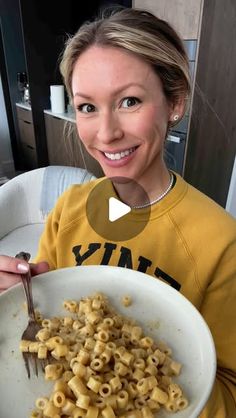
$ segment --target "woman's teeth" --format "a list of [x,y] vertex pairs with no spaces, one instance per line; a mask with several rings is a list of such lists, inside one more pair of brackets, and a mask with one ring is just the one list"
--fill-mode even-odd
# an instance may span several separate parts
[[124,157],[129,155],[133,152],[134,152],[136,148],[134,147],[127,150],[123,151],[119,153],[106,153],[106,152],[104,153],[107,158],[111,160],[119,160]]

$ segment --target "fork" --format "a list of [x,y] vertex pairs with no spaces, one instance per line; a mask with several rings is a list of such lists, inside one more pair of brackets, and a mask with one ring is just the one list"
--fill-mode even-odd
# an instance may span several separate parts
[[[31,276],[30,269],[28,273],[21,274],[21,278],[24,289],[25,294],[27,303],[28,317],[29,318],[27,327],[23,333],[21,339],[31,341],[36,341],[36,335],[41,328],[36,319],[33,302],[32,289]],[[33,363],[34,371],[35,375],[38,376],[38,361],[44,370],[45,365],[43,360],[39,360],[36,353],[24,352],[22,353],[29,380],[30,378],[30,363]],[[20,252],[14,257],[29,262],[31,255],[25,252]]]

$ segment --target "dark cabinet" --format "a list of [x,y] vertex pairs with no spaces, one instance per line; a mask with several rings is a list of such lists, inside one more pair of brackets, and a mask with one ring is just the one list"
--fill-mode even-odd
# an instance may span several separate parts
[[34,131],[34,127],[32,117],[32,113],[30,109],[21,108],[17,106],[17,113],[19,133],[20,138],[19,139],[19,143],[21,154],[25,168],[28,169],[32,169],[37,168],[37,155],[35,139]]
[[228,0],[223,1],[217,0],[206,0],[203,6],[199,49],[195,85],[194,89],[190,124],[188,136],[188,142],[184,175],[187,181],[224,207],[225,207],[236,153],[236,119],[235,115],[236,73],[236,33],[236,1]]
[[[47,141],[47,146],[49,162],[50,165],[65,165],[85,168],[97,177],[102,177],[104,174],[98,162],[93,158],[90,155],[86,150],[83,144],[77,135],[75,123],[66,121],[58,117],[45,113],[45,122]],[[66,134],[67,131],[70,135]]]
[[[0,14],[1,18],[0,33],[0,71],[3,75],[3,61],[6,74],[2,79],[4,86],[4,94],[7,98],[6,107],[15,165],[20,169],[27,170],[28,166],[21,165],[21,150],[22,146],[21,135],[18,128],[18,121],[15,104],[20,99],[17,87],[17,73],[23,71],[27,73],[28,78],[32,112],[37,160],[34,158],[32,165],[43,166],[48,164],[47,144],[44,117],[44,110],[50,108],[50,84],[62,84],[59,68],[59,58],[68,35],[73,35],[83,22],[92,18],[102,6],[112,4],[113,0],[96,0],[85,2],[74,0],[69,0],[65,3],[45,1],[14,0],[8,1],[0,1]],[[132,0],[116,0],[116,4],[132,7]],[[31,143],[25,142],[28,147],[23,147],[34,154]],[[24,132],[24,137],[28,136]],[[23,160],[28,161],[28,157]]]

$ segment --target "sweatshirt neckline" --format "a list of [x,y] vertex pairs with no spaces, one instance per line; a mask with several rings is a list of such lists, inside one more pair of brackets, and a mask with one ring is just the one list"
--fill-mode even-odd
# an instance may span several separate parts
[[[180,175],[175,172],[173,172],[176,178],[174,186],[162,200],[146,208],[138,209],[132,209],[130,213],[125,216],[132,217],[133,220],[136,219],[140,221],[145,220],[149,215],[149,220],[155,219],[161,216],[166,212],[176,205],[183,197],[187,190],[188,184]],[[111,182],[108,181],[105,193],[107,200],[110,197],[114,197],[117,199],[119,199],[113,187]]]

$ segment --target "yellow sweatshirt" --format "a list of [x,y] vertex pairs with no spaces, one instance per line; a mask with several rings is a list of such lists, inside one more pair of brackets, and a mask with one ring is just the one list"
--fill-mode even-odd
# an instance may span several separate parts
[[[217,378],[210,398],[200,418],[236,418],[236,251],[236,221],[222,208],[210,199],[184,181],[180,176],[176,175],[176,183],[172,190],[159,202],[151,207],[150,219],[143,231],[128,241],[111,241],[97,234],[89,224],[86,214],[86,202],[89,193],[101,179],[86,184],[73,186],[60,197],[56,206],[49,216],[45,230],[40,242],[39,251],[36,261],[48,260],[51,269],[80,265],[108,265],[126,267],[144,272],[164,281],[178,290],[196,306],[203,316],[211,330],[215,342],[218,361]],[[127,214],[127,222],[139,222],[145,219],[146,209],[140,209]],[[101,203],[99,198],[93,212],[99,216],[97,220],[101,222]],[[104,189],[104,197],[109,192]]]

